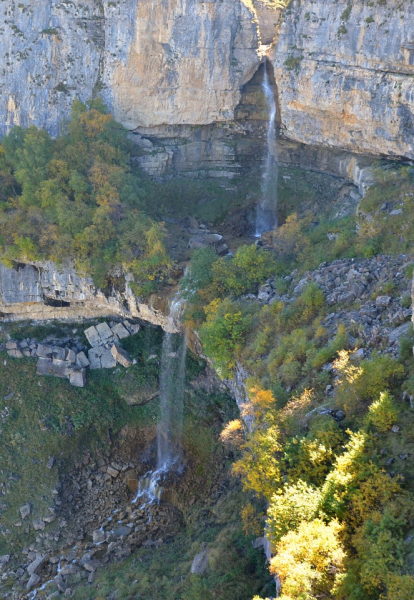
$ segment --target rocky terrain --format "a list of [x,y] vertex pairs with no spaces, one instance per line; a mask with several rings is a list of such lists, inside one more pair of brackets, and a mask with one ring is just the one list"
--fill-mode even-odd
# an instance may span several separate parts
[[118,363],[126,368],[133,364],[131,357],[121,346],[119,341],[137,333],[141,327],[126,320],[122,323],[113,322],[109,325],[105,322],[90,326],[84,333],[89,343],[93,347],[88,349],[79,339],[66,339],[67,344],[62,347],[62,341],[53,343],[53,338],[44,340],[40,344],[36,339],[28,338],[21,341],[9,340],[4,344],[8,355],[13,358],[34,357],[38,358],[37,367],[37,374],[68,379],[71,385],[83,388],[86,384],[86,369],[114,368]]

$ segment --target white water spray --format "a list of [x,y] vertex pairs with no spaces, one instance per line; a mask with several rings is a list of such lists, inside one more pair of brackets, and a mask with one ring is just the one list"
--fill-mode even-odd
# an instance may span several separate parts
[[256,229],[255,233],[256,237],[260,237],[264,232],[270,231],[277,226],[277,190],[278,174],[277,151],[276,124],[276,115],[277,109],[273,89],[269,81],[267,60],[264,64],[264,73],[262,86],[269,110],[269,115],[267,131],[267,153],[264,174],[263,172],[262,195],[261,202],[257,208],[256,219]]

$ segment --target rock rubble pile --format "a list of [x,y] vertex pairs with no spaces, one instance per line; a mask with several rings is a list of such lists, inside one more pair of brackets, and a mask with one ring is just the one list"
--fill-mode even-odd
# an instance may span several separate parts
[[68,379],[71,385],[81,387],[86,385],[86,369],[114,368],[118,363],[127,368],[133,364],[132,360],[124,349],[120,345],[119,341],[137,333],[140,329],[140,326],[125,319],[122,323],[109,323],[104,322],[86,329],[84,333],[89,343],[93,347],[89,349],[77,340],[66,339],[66,344],[62,346],[47,340],[40,344],[36,339],[28,338],[21,341],[9,340],[4,347],[11,358],[37,357],[37,374]]

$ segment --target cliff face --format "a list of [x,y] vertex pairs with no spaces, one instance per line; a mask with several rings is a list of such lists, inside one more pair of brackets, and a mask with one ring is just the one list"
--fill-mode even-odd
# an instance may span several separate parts
[[414,157],[414,5],[409,1],[385,0],[376,3],[318,0],[293,0],[283,17],[279,37],[272,54],[279,94],[282,122],[286,137],[306,143],[338,147],[356,152]]
[[8,268],[0,263],[0,322],[4,322],[28,319],[32,320],[59,319],[80,319],[116,315],[141,319],[170,330],[178,331],[180,327],[168,319],[168,308],[163,298],[153,297],[146,304],[135,296],[130,288],[126,276],[118,290],[113,289],[106,293],[96,288],[91,278],[79,276],[71,266],[58,266],[50,262],[35,264],[18,264],[13,268]]
[[93,0],[53,3],[48,0],[8,0],[0,4],[0,54],[1,58],[0,85],[0,135],[14,125],[27,126],[32,123],[46,128],[53,134],[58,133],[60,121],[69,114],[73,99],[78,96],[84,101],[100,93],[117,119],[128,127],[181,123],[204,124],[231,118],[240,96],[240,88],[252,75],[258,64],[258,26],[253,20],[253,13],[240,0],[225,0],[221,2],[190,0],[163,0],[159,2],[148,0]]
[[[182,137],[191,138],[188,128],[236,120],[241,89],[258,68],[266,45],[274,67],[282,131],[291,140],[361,153],[414,157],[414,5],[407,0],[381,0],[373,6],[360,0],[350,3],[346,0],[293,0],[284,13],[266,0],[224,0],[220,2],[192,0],[92,0],[52,3],[48,0],[5,0],[0,6],[0,136],[15,124],[25,126],[34,123],[57,135],[60,121],[69,115],[73,99],[78,95],[83,101],[100,94],[118,120],[132,130],[137,129],[145,135],[165,137],[172,127],[184,128]],[[168,162],[172,157],[167,153],[164,159]]]

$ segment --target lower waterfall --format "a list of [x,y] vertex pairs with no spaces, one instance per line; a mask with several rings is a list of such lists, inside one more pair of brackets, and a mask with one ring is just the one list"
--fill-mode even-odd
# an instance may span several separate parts
[[181,447],[185,369],[187,346],[187,339],[186,334],[181,336],[173,332],[182,312],[184,303],[179,291],[171,302],[167,328],[164,332],[160,371],[160,408],[157,429],[157,463],[155,469],[146,473],[139,481],[134,504],[142,497],[144,504],[160,500],[162,492],[162,481],[167,473],[174,467],[178,472],[182,466],[181,459]]

